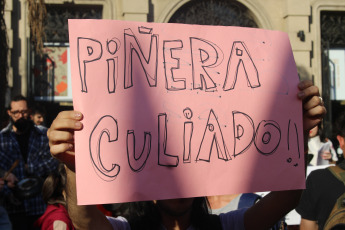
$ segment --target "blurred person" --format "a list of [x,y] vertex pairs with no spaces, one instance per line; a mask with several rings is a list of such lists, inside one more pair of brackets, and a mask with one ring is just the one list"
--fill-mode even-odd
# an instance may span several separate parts
[[3,116],[4,118],[0,123],[0,130],[4,128],[8,125],[9,121],[8,115],[6,111],[4,111],[5,115]]
[[322,132],[321,125],[319,125],[310,130],[308,143],[308,147],[311,160],[310,161],[310,165],[315,166],[320,165],[324,165],[335,164],[338,160],[337,154],[335,150],[331,141],[327,138],[322,137]]
[[[212,214],[219,215],[223,213],[226,213],[235,210],[245,208],[249,208],[259,201],[262,197],[259,195],[255,193],[242,193],[240,194],[221,195],[215,196],[208,196],[207,199],[209,203],[210,207],[210,211]],[[286,229],[287,226],[285,222],[285,218],[283,218],[275,224],[270,230],[282,230]]]
[[[228,212],[234,210],[238,209],[240,201],[240,199],[242,196],[242,194],[231,194],[229,195],[208,196],[207,198],[210,206],[211,213],[214,214],[219,215],[219,214]],[[252,203],[256,203],[256,199],[255,201]]]
[[[345,193],[345,178],[342,182],[335,177],[329,166],[328,168],[315,170],[310,173],[307,179],[306,188],[303,192],[300,202],[296,210],[301,216],[300,230],[311,230],[324,229],[324,226],[338,198]],[[345,114],[343,114],[338,118],[335,126],[337,138],[340,147],[344,154],[345,146]],[[345,161],[343,160],[340,164],[331,167],[336,167],[345,174]]]
[[[48,132],[49,141],[52,155],[60,160],[66,165],[67,177],[67,187],[66,194],[68,211],[73,223],[76,228],[85,230],[90,229],[127,229],[181,229],[185,230],[204,229],[232,229],[236,230],[245,229],[267,229],[271,227],[291,210],[297,206],[302,190],[279,191],[271,192],[250,208],[233,211],[217,216],[209,214],[206,197],[189,198],[165,200],[157,200],[132,203],[135,209],[131,209],[128,219],[121,217],[114,218],[105,216],[102,212],[97,209],[96,205],[77,205],[75,169],[75,154],[84,154],[79,152],[74,153],[74,137],[73,133],[83,128],[82,120],[84,115],[77,111],[62,111],[53,122]],[[319,97],[319,92],[317,87],[313,85],[311,81],[304,81],[298,84],[300,91],[297,97],[302,100],[304,112],[303,117],[303,126],[305,141],[307,141],[309,130],[320,122],[325,113],[325,109]]]
[[52,173],[48,176],[44,182],[42,189],[42,194],[44,201],[48,204],[45,213],[35,222],[35,226],[45,230],[73,230],[75,229],[69,217],[68,213],[66,209],[66,202],[65,197],[66,193],[65,189],[66,181],[66,172],[63,164],[60,164],[57,171]]
[[[12,230],[12,226],[6,210],[3,205],[3,198],[1,195],[0,200],[0,229],[3,230]],[[13,188],[14,187],[17,180],[17,179],[12,173],[8,173],[5,171],[1,169],[0,170],[0,191],[2,191],[4,187],[4,186],[6,182],[8,186]]]
[[46,112],[43,106],[36,104],[31,110],[31,112],[30,117],[32,121],[33,121],[35,125],[40,125],[44,126],[45,124],[45,118]]
[[[46,207],[38,188],[38,193],[18,198],[18,194],[22,194],[19,186],[21,181],[30,178],[36,178],[36,183],[41,178],[45,178],[48,174],[57,168],[58,163],[50,154],[47,135],[47,129],[42,126],[35,126],[29,117],[29,112],[27,100],[22,95],[18,95],[11,100],[9,108],[7,112],[10,117],[10,124],[0,132],[0,168],[7,170],[16,162],[19,164],[14,168],[12,172],[19,181],[13,189],[6,185],[0,195],[4,195],[6,200],[5,205],[11,221],[14,230],[21,230],[32,229],[33,224],[44,212]],[[36,187],[40,184],[35,183]]]

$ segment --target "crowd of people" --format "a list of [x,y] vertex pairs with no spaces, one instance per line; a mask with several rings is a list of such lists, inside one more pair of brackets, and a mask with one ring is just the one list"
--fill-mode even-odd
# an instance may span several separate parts
[[[38,119],[39,124],[33,123],[37,121],[36,117],[38,112],[32,113],[25,97],[19,95],[12,98],[7,112],[10,120],[9,124],[0,133],[0,169],[7,173],[2,180],[10,183],[4,184],[1,189],[2,205],[6,210],[13,229],[33,229],[33,223],[46,211],[46,204],[41,195],[41,185],[46,177],[57,169],[58,161],[51,156],[48,143],[47,128],[42,125],[42,119]],[[8,220],[7,215],[2,215],[1,219]],[[31,120],[31,115],[35,120]]]
[[[345,187],[341,180],[336,178],[329,168],[314,171],[307,178],[305,190],[276,191],[262,197],[252,193],[167,200],[158,200],[129,203],[121,206],[114,204],[112,212],[106,212],[98,206],[91,205],[83,206],[77,205],[74,160],[75,154],[81,154],[74,151],[74,144],[73,133],[82,129],[83,114],[77,111],[64,111],[59,113],[48,130],[44,120],[46,113],[43,107],[38,105],[30,106],[26,98],[20,95],[12,98],[7,112],[10,120],[8,126],[2,129],[0,133],[0,229],[26,230],[37,229],[53,229],[57,230],[88,229],[212,229],[288,229],[284,217],[288,212],[295,208],[302,218],[300,226],[301,230],[322,229],[328,225],[328,218],[338,197],[345,193]],[[338,162],[337,154],[331,142],[320,135],[322,118],[325,113],[325,109],[317,87],[313,85],[311,81],[301,81],[298,86],[300,90],[298,96],[303,105],[303,118],[306,164],[313,165],[337,165],[335,170],[345,170],[345,163]],[[336,134],[340,149],[345,150],[345,113],[337,119]],[[339,224],[331,229],[344,229],[345,223],[341,228]]]

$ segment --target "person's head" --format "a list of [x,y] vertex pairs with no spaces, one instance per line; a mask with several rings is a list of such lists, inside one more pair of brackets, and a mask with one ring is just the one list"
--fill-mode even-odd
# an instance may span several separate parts
[[31,117],[31,120],[35,123],[33,124],[39,125],[43,125],[44,123],[45,109],[43,107],[39,105],[35,105],[31,110],[30,119]]
[[343,150],[343,154],[345,154],[345,114],[341,114],[336,121],[334,128],[335,128],[335,132],[337,139],[339,143],[339,147]]
[[63,164],[59,164],[58,169],[50,174],[45,180],[42,187],[42,196],[44,201],[48,204],[55,204],[59,203],[65,205],[65,196],[66,176],[66,172]]
[[8,108],[7,112],[13,125],[13,129],[15,132],[22,133],[26,132],[30,126],[31,123],[28,118],[29,118],[29,112],[27,99],[23,96],[22,95],[18,95],[18,96],[13,97],[10,103],[9,110]]

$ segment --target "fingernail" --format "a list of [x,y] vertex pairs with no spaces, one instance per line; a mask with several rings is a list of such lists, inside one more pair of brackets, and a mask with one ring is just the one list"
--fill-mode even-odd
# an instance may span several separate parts
[[75,118],[80,119],[81,117],[81,113],[77,112],[74,114]]
[[300,98],[304,96],[306,94],[302,91],[298,93],[298,97],[300,97]]
[[77,128],[81,128],[82,127],[82,123],[80,122],[75,122],[76,129]]
[[69,144],[68,149],[68,150],[72,150],[74,146],[72,145],[74,144]]

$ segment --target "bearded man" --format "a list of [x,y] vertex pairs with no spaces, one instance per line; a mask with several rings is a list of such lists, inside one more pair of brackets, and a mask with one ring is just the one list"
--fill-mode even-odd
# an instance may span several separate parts
[[[46,128],[42,126],[35,126],[29,117],[29,112],[27,99],[20,94],[11,100],[9,108],[7,111],[10,118],[10,124],[0,132],[0,169],[9,170],[12,168],[12,172],[15,176],[18,182],[17,186],[13,189],[5,185],[1,195],[5,197],[5,206],[8,212],[14,230],[33,229],[33,222],[44,213],[46,206],[41,196],[40,189],[35,186],[51,172],[57,169],[58,162],[50,155]],[[20,184],[23,180],[28,182]],[[39,190],[35,194],[34,190]]]

